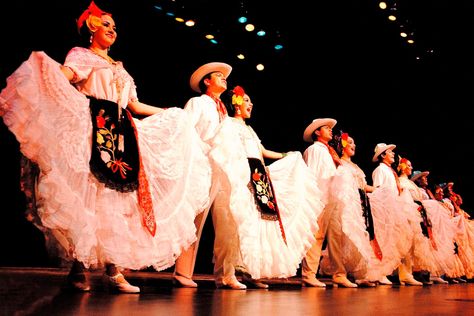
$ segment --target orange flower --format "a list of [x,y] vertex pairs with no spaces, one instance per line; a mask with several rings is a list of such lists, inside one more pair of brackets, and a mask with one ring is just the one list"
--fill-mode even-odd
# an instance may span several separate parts
[[252,179],[255,181],[259,181],[260,179],[260,174],[258,172],[254,172],[252,175]]

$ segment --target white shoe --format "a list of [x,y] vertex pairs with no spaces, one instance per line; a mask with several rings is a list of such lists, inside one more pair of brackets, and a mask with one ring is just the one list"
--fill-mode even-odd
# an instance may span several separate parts
[[404,279],[400,279],[400,284],[403,285],[419,286],[423,286],[423,283],[418,281],[412,277],[410,278]]
[[338,284],[336,285],[344,287],[349,288],[356,288],[357,286],[357,284],[351,282],[348,278],[344,276],[341,276],[337,277],[333,277],[332,279],[333,283]]
[[384,276],[379,280],[378,281],[380,285],[392,285],[393,283],[385,276]]
[[221,283],[219,282],[218,284],[216,281],[216,287],[222,289],[244,290],[247,289],[247,286],[241,283],[237,280],[235,276],[233,276],[227,279],[223,279]]
[[431,276],[430,279],[432,281],[436,284],[448,284],[449,282],[445,280],[440,277]]
[[118,275],[113,276],[109,276],[106,274],[103,275],[103,280],[106,286],[108,286],[109,290],[112,291],[122,293],[138,293],[140,292],[140,288],[136,286],[131,285],[124,277],[121,273],[116,274]]
[[198,286],[198,284],[191,279],[180,275],[175,274],[173,277],[173,284],[178,287],[195,288],[199,287]]
[[326,284],[320,281],[316,278],[315,277],[313,278],[302,278],[302,286],[313,287],[322,287],[322,288],[326,287]]

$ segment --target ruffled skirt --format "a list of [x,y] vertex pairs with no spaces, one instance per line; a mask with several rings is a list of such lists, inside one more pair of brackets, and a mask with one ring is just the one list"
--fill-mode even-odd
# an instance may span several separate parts
[[194,217],[209,204],[210,167],[201,142],[183,109],[174,108],[141,120],[135,120],[138,136],[140,153],[149,184],[157,228],[154,237],[143,227],[137,199],[137,192],[123,193],[107,188],[92,175],[89,169],[92,130],[88,99],[71,85],[60,71],[59,64],[42,52],[33,52],[28,60],[23,63],[7,80],[7,87],[0,93],[0,111],[5,123],[20,143],[21,152],[28,158],[37,163],[41,171],[37,189],[38,199],[38,215],[44,228],[50,230],[57,240],[56,246],[62,248],[70,259],[74,258],[84,263],[86,267],[95,267],[109,262],[125,268],[136,269],[152,266],[158,270],[170,267],[181,252],[196,240]]
[[464,274],[469,278],[474,278],[474,224],[472,220],[467,219],[462,215],[458,215],[451,218],[451,220],[454,224],[456,228],[456,233],[455,240],[457,244],[458,248],[457,247],[458,257],[462,264]]
[[436,270],[431,272],[438,275],[447,274],[449,277],[454,275],[459,276],[464,274],[457,275],[460,273],[457,255],[455,253],[455,245],[454,243],[456,235],[456,227],[445,208],[436,200],[423,200],[422,203],[432,224],[433,237],[437,248],[433,253],[436,264]]
[[211,152],[211,158],[220,174],[230,186],[231,192],[229,206],[237,231],[242,262],[247,271],[255,278],[283,278],[295,275],[300,264],[307,251],[315,241],[315,235],[318,229],[318,218],[322,211],[324,206],[321,200],[322,193],[317,189],[316,181],[309,171],[299,152],[291,152],[285,157],[267,166],[274,189],[282,223],[286,238],[286,244],[283,238],[281,229],[278,221],[262,219],[261,214],[257,209],[255,199],[248,187],[250,179],[250,172],[244,146],[238,142],[228,142],[229,139],[239,139],[235,134],[231,123],[224,121],[220,130],[213,142],[213,148]]
[[[372,263],[379,262],[371,246],[368,232],[367,232],[357,184],[350,171],[344,166],[340,166],[337,171],[331,183],[331,198],[334,204],[333,220],[339,220],[342,232],[340,242],[341,248],[342,260],[346,272],[351,274],[357,279],[364,279],[377,280],[393,270],[392,265],[385,269]],[[324,251],[320,267],[321,274],[331,275],[336,272],[336,267],[329,256],[328,251]]]

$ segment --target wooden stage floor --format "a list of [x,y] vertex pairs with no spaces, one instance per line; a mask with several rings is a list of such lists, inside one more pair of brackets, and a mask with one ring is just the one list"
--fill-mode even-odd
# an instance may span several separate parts
[[244,316],[263,315],[267,316],[292,315],[474,315],[474,283],[417,287],[403,286],[379,286],[375,288],[339,288],[330,286],[326,289],[301,287],[299,277],[291,278],[285,281],[269,281],[270,286],[269,290],[229,290],[215,289],[212,275],[196,275],[195,280],[200,286],[196,289],[172,287],[172,275],[168,272],[126,272],[127,279],[133,284],[141,287],[142,294],[111,294],[102,288],[100,271],[89,274],[93,290],[89,293],[71,293],[61,289],[67,272],[62,269],[40,268],[20,268],[0,267],[0,315],[163,315],[170,316],[193,315],[240,315]]

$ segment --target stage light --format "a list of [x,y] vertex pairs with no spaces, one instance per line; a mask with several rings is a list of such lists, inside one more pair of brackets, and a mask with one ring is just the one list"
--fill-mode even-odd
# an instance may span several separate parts
[[238,18],[238,22],[243,24],[244,23],[248,22],[247,21],[247,18],[244,16],[242,16]]
[[166,15],[172,17],[174,17],[176,15],[172,12],[166,12]]
[[412,39],[410,39],[406,41],[410,44],[414,44],[414,40]]
[[239,54],[238,53],[237,58],[241,60],[245,59],[245,56],[243,54]]
[[390,21],[396,21],[397,20],[396,16],[392,15],[389,15],[388,18]]
[[265,36],[266,32],[263,30],[261,30],[257,32],[257,36],[261,36],[259,37]]
[[155,4],[154,8],[161,11],[164,9],[160,6],[156,5]]
[[403,32],[402,33],[401,31],[400,36],[404,38],[408,36],[407,33]]
[[263,71],[264,69],[264,65],[262,64],[258,64],[257,63],[256,68],[258,71]]
[[177,17],[174,19],[178,22],[182,22],[180,23],[184,22],[184,19],[179,17]]
[[274,47],[275,50],[279,50],[283,49],[283,45],[280,44],[276,44]]
[[185,22],[185,25],[189,27],[191,27],[195,25],[195,21],[193,20],[189,20]]
[[383,1],[379,3],[379,8],[382,9],[386,9],[387,7],[387,6],[386,2],[383,2]]
[[205,36],[207,40],[208,38],[209,40],[214,39],[214,36],[212,34],[208,34]]
[[245,30],[250,31],[248,32],[254,31],[255,27],[253,24],[248,24],[245,26]]
[[214,39],[211,39],[210,42],[214,44],[215,44],[219,43]]

